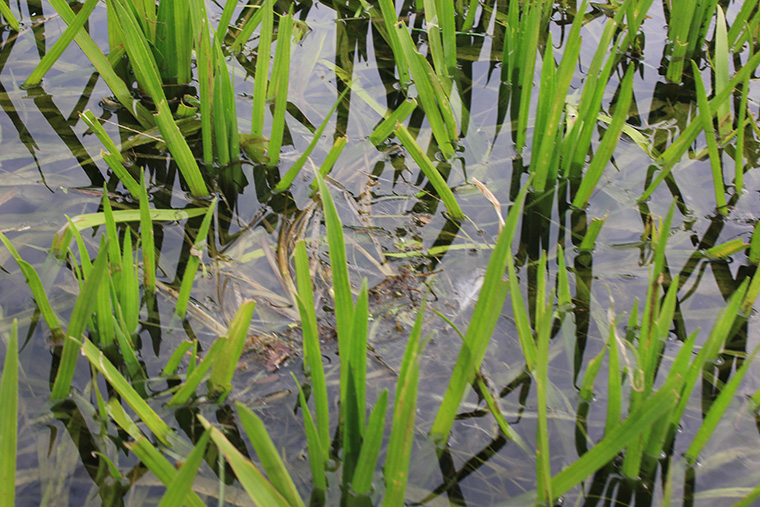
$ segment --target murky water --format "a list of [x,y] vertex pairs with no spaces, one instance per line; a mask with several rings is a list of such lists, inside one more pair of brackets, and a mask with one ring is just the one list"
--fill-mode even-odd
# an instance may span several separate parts
[[[152,406],[183,433],[196,434],[195,412],[234,430],[233,399],[259,409],[301,488],[308,492],[310,481],[300,414],[294,414],[298,394],[290,373],[300,374],[298,317],[288,293],[288,257],[296,237],[310,241],[322,322],[331,327],[328,263],[320,206],[311,195],[311,176],[298,177],[289,195],[268,196],[278,174],[245,161],[245,184],[224,194],[204,277],[197,281],[187,323],[170,326],[175,301],[169,289],[177,287],[189,247],[187,236],[199,222],[161,223],[156,226],[160,286],[156,308],[143,308],[139,355],[151,380]],[[500,87],[494,19],[481,14],[480,35],[460,36],[462,73],[470,119],[451,167],[439,164],[469,219],[458,225],[447,219],[439,202],[426,196],[426,181],[395,141],[376,148],[366,139],[381,118],[354,89],[327,128],[311,159],[318,168],[337,136],[346,135],[349,142],[331,174],[333,195],[346,231],[348,261],[354,286],[365,276],[374,288],[369,403],[385,386],[391,390],[417,306],[425,293],[433,307],[465,330],[498,229],[495,209],[470,182],[476,177],[507,207],[526,178],[530,152],[516,153],[508,122],[497,128]],[[647,185],[651,157],[624,135],[586,210],[570,209],[565,184],[531,197],[519,229],[516,259],[524,293],[535,290],[535,264],[542,249],[550,254],[550,283],[555,284],[557,244],[564,246],[575,306],[551,341],[550,429],[553,473],[578,458],[584,438],[577,435],[578,385],[588,363],[605,345],[609,309],[614,305],[622,335],[633,304],[646,296],[651,243],[645,238],[649,218],[665,215],[675,194],[681,196],[666,254],[669,274],[680,273],[679,308],[662,365],[667,367],[686,335],[701,327],[700,344],[729,296],[755,268],[742,252],[722,261],[694,257],[696,251],[740,237],[748,242],[758,215],[757,142],[747,137],[745,188],[726,218],[715,213],[709,160],[686,158],[676,166],[671,187],[662,184],[645,205],[635,203]],[[107,181],[114,206],[134,207],[98,155],[102,146],[76,115],[88,108],[104,119],[111,138],[126,140],[131,134],[117,124],[131,124],[128,114],[103,107],[102,100],[112,94],[73,44],[38,88],[21,90],[19,86],[65,27],[46,2],[36,9],[32,1],[20,3],[26,28],[20,33],[0,33],[0,229],[41,275],[57,313],[68,317],[78,288],[70,267],[56,267],[47,254],[55,232],[72,216],[99,211],[103,181]],[[21,274],[8,252],[0,248],[0,331],[5,338],[13,318],[19,318],[22,349],[17,505],[143,505],[157,502],[164,489],[131,455],[117,450],[118,436],[104,432],[96,415],[88,364],[79,360],[72,398],[52,413],[47,405],[52,358],[49,336]],[[425,440],[459,350],[459,336],[430,311],[425,324],[430,337],[422,364],[417,434],[408,498],[435,504],[520,505],[521,495],[535,488],[535,465],[514,443],[505,441],[474,392],[465,399],[451,437],[451,454],[438,461]],[[349,16],[350,6],[302,3],[295,12],[306,33],[293,52],[289,101],[302,117],[288,116],[289,137],[279,169],[283,173],[304,149],[343,87],[332,66],[338,65],[381,105],[395,106],[400,96],[386,77],[390,56],[368,20]],[[235,377],[231,400],[221,407],[203,400],[178,412],[164,407],[168,385],[158,376],[169,354],[184,339],[197,338],[206,348],[227,324],[242,300],[258,301],[248,350]],[[673,465],[674,498],[693,498],[695,504],[729,504],[738,499],[716,493],[716,488],[752,488],[759,482],[760,436],[750,405],[741,398],[760,388],[760,375],[754,366],[695,470]],[[660,70],[666,35],[661,7],[655,6],[642,28],[646,42],[634,83],[634,105],[628,121],[661,150],[694,114],[694,97],[685,86],[666,84]],[[527,379],[510,305],[506,304],[482,368],[510,424],[531,445],[535,443],[536,393]],[[147,176],[153,207],[182,209],[193,204],[179,186],[176,166],[150,144],[129,151]],[[253,43],[239,55],[235,78],[241,131],[250,131]],[[577,487],[567,501],[597,506],[628,497],[621,477],[597,475],[586,500]],[[571,93],[580,86],[606,17],[596,10],[583,29],[584,45]],[[603,435],[606,395],[600,382],[588,415],[588,439],[595,442]],[[702,402],[709,388],[696,388],[681,431],[689,436],[700,426]],[[593,251],[580,250],[578,237],[594,217],[608,216]],[[752,351],[760,341],[754,314],[732,344],[735,351]],[[337,348],[328,330],[324,346],[331,389],[337,391]],[[550,24],[557,58],[562,54],[565,14],[559,9]],[[105,7],[97,7],[89,24],[91,36],[105,44]],[[117,457],[123,481],[104,480],[106,464],[93,451]],[[218,494],[219,480],[208,466],[197,481],[210,497]],[[417,141],[425,147],[432,136],[423,117],[411,117],[412,125],[422,127]],[[608,107],[623,75],[612,76],[603,105]],[[649,487],[653,505],[661,501],[663,476]],[[227,474],[226,500],[233,502],[239,488]],[[691,440],[678,438],[671,455],[676,461]],[[723,154],[725,181],[733,180],[733,159]],[[752,83],[750,110],[757,112],[758,87]],[[100,230],[84,236],[95,250]],[[740,6],[728,5],[729,22]],[[722,371],[733,371],[729,355]],[[408,24],[422,23],[412,12]],[[704,149],[703,136],[693,148]]]

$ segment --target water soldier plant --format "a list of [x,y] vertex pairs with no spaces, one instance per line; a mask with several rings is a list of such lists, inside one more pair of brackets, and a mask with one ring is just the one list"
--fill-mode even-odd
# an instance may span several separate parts
[[[617,4],[424,0],[420,2],[353,1],[343,4],[114,0],[76,4],[48,0],[64,25],[26,68],[23,88],[85,175],[55,178],[45,191],[67,190],[66,221],[0,218],[0,330],[3,364],[0,392],[0,504],[52,502],[88,484],[87,502],[105,504],[403,505],[407,504],[604,505],[692,505],[717,499],[748,506],[760,496],[760,474],[742,465],[759,457],[751,447],[760,394],[750,375],[757,349],[753,308],[760,290],[760,225],[748,198],[755,189],[759,130],[754,113],[758,3],[670,2],[627,0]],[[24,12],[0,2],[0,13],[10,29],[0,47],[0,126],[24,142],[1,156],[0,207],[22,199],[6,185],[47,184],[46,146],[32,138],[4,69],[15,41],[52,23],[32,21],[33,1]],[[81,51],[96,70],[71,114],[63,114],[43,89],[65,80],[72,52]],[[654,22],[667,24],[668,41],[655,65],[648,59]],[[33,306],[5,295],[24,281]],[[659,68],[654,96],[643,98],[647,74]],[[98,39],[94,24],[107,20],[107,41]],[[651,102],[648,119],[638,110]]]

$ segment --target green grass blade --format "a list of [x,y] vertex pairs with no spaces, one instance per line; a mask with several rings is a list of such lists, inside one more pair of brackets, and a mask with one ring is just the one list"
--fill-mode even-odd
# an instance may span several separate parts
[[405,88],[409,82],[409,65],[406,58],[399,35],[394,26],[399,22],[396,12],[394,0],[378,0],[380,7],[385,28],[387,32],[388,42],[392,49],[401,86]]
[[[312,391],[315,403],[316,421],[316,427],[319,437],[320,447],[324,453],[329,452],[330,444],[329,419],[329,401],[326,384],[313,297],[311,277],[307,252],[303,241],[299,241],[296,245],[295,261],[298,291],[298,296],[297,300],[302,322],[304,350],[304,362],[311,377]],[[323,461],[327,461],[328,455],[323,455]]]
[[581,180],[581,184],[573,200],[573,205],[583,209],[587,204],[613,153],[622,132],[623,127],[628,116],[632,95],[634,68],[629,67],[623,80],[612,122],[606,132],[585,174]]
[[193,345],[192,341],[185,340],[177,346],[177,347],[172,353],[161,372],[161,376],[169,377],[175,375],[180,364],[185,355],[189,352]]
[[718,211],[724,215],[728,213],[726,205],[725,191],[723,182],[723,178],[721,157],[719,152],[712,120],[713,116],[712,107],[709,103],[700,72],[698,66],[692,60],[692,69],[694,76],[697,99],[698,106],[701,114],[699,116],[705,133],[705,137],[711,165],[713,180],[713,186],[715,194]]
[[[324,178],[329,174],[340,155],[347,144],[347,136],[341,136],[335,140],[331,149],[328,153],[320,167],[319,170],[320,175]],[[313,190],[317,190],[318,188],[317,180],[313,180],[310,186]]]
[[167,490],[159,502],[158,507],[170,507],[182,505],[184,501],[192,489],[192,485],[202,462],[211,433],[207,428],[201,436],[191,453],[187,457],[173,480],[168,486]]
[[446,207],[448,212],[453,219],[459,220],[465,217],[453,193],[437,169],[433,166],[432,162],[408,131],[405,126],[398,124],[395,131],[397,136],[433,186]]
[[577,460],[553,477],[551,481],[552,502],[583,481],[592,474],[604,466],[626,446],[665,414],[679,398],[673,387],[679,383],[681,379],[673,378],[668,381],[644,404],[611,432],[607,434],[592,448]]
[[[312,476],[312,481],[316,487],[322,490],[327,490],[327,480],[325,474],[325,464],[329,455],[329,447],[324,448],[321,443],[322,438],[319,434],[304,394],[303,390],[294,377],[298,386],[300,406],[303,414],[308,453],[309,453],[309,463]],[[328,447],[329,445],[329,434],[328,436]]]
[[618,338],[614,318],[611,318],[609,326],[608,349],[608,396],[605,425],[605,435],[610,434],[620,423],[620,419],[622,411],[623,395],[620,371],[620,365],[618,347]]
[[[23,84],[23,87],[30,87],[39,85],[44,76],[54,64],[65,50],[72,42],[75,36],[82,28],[97,4],[99,0],[87,0],[77,14],[73,21],[50,49],[45,54],[33,71]],[[5,17],[4,0],[0,4],[0,9]],[[15,29],[18,30],[17,24]]]
[[171,111],[166,99],[164,99],[157,103],[157,113],[154,118],[165,142],[189,188],[191,193],[195,197],[206,197],[209,193],[197,163],[183,134],[172,116]]
[[275,187],[272,193],[280,193],[289,189],[292,183],[301,170],[319,141],[332,115],[351,88],[347,86],[338,98],[316,131],[312,140],[306,149],[286,173]]
[[122,164],[120,155],[116,155],[101,150],[101,155],[111,169],[116,175],[125,187],[135,199],[139,200],[140,192],[140,186]]
[[255,136],[261,136],[263,133],[265,108],[267,93],[267,84],[269,80],[269,69],[271,46],[273,27],[273,8],[274,0],[265,0],[263,7],[263,15],[261,23],[261,29],[257,51],[257,56],[254,80],[253,105],[252,118],[252,127],[251,134]]
[[149,201],[144,177],[144,173],[141,173],[141,187],[139,207],[140,213],[141,246],[142,250],[144,291],[151,296],[155,293],[156,277],[156,255],[154,238],[153,223],[150,218],[150,212]]
[[537,352],[532,329],[531,329],[529,313],[526,311],[524,302],[511,255],[508,255],[506,260],[509,279],[509,284],[512,295],[510,299],[512,304],[513,312],[514,317],[519,339],[527,367],[531,370],[534,370],[537,359]]
[[372,134],[368,138],[374,145],[378,145],[386,140],[394,131],[397,124],[402,123],[410,116],[417,106],[417,100],[408,98],[398,107],[385,118],[374,130]]
[[22,259],[15,248],[3,233],[0,231],[0,239],[14,258],[23,274],[44,319],[51,331],[53,343],[62,343],[66,336],[60,323],[52,308],[41,280],[35,269],[27,262]]
[[196,51],[196,64],[198,71],[198,76],[200,107],[201,127],[203,150],[203,160],[205,164],[209,165],[213,163],[213,146],[214,140],[212,128],[212,114],[213,94],[214,72],[214,53],[212,50],[211,38],[209,33],[208,20],[204,18],[201,24],[200,38],[197,44]]
[[753,361],[758,349],[757,347],[753,352],[725,385],[718,396],[711,405],[689,447],[684,455],[688,462],[692,464],[696,463],[697,458],[715,431],[719,423],[723,420],[727,410],[734,399],[735,394]]
[[208,241],[207,239],[210,226],[216,207],[217,199],[214,198],[209,207],[198,230],[193,246],[185,268],[179,292],[175,311],[177,316],[181,318],[185,317],[187,306],[197,270],[201,262],[203,252],[206,248]]
[[342,432],[343,440],[343,449],[342,478],[343,484],[351,484],[362,444],[362,435],[364,430],[366,378],[366,348],[368,316],[368,291],[366,279],[364,279],[358,295],[353,314],[353,319],[350,336],[338,339],[348,343],[340,348],[340,370],[348,372],[340,379],[346,381],[345,386],[341,385],[341,411],[343,418]]
[[516,64],[520,65],[516,68],[519,78],[518,89],[520,89],[516,144],[515,149],[519,152],[525,147],[527,136],[527,130],[533,82],[541,20],[544,0],[528,3],[527,12],[527,22],[521,20],[519,32],[518,48],[516,53],[518,56]]
[[391,433],[388,444],[388,450],[384,467],[384,477],[386,488],[382,506],[396,506],[404,504],[415,425],[415,419],[417,404],[419,372],[421,355],[424,347],[421,336],[425,307],[425,300],[423,299],[407,344],[400,371],[396,391],[392,422]]
[[98,255],[75,303],[66,333],[69,338],[64,342],[57,374],[51,392],[51,399],[55,401],[62,400],[69,392],[73,378],[79,350],[79,342],[69,339],[73,336],[77,341],[81,338],[87,324],[90,320],[96,306],[99,286],[105,278],[108,251],[104,240],[100,246]]
[[388,392],[385,388],[381,393],[369,417],[366,429],[364,433],[365,436],[357,462],[357,466],[353,476],[352,487],[353,491],[359,495],[368,494],[371,490],[374,473],[383,440],[387,407],[388,403]]
[[224,6],[217,29],[216,34],[216,38],[220,40],[224,40],[224,36],[228,30],[231,19],[235,8],[239,3],[235,0],[227,0]]
[[21,28],[19,23],[17,19],[10,9],[9,5],[4,2],[0,2],[0,13],[6,21],[14,31],[19,32]]
[[125,324],[127,331],[131,334],[135,332],[139,324],[140,297],[138,277],[133,259],[131,232],[128,230],[124,237],[122,269],[120,276],[119,297],[119,304],[121,311],[122,320]]
[[464,342],[460,351],[442,402],[430,431],[431,437],[439,443],[446,440],[467,387],[472,381],[481,362],[501,311],[507,294],[507,285],[501,280],[506,267],[508,256],[511,256],[511,244],[523,206],[528,186],[522,188],[509,212],[505,225],[500,234],[490,258],[485,277]]
[[0,493],[3,505],[14,506],[16,476],[18,409],[18,326],[16,318],[12,324],[0,382],[0,402],[3,408],[0,418]]
[[[345,243],[342,226],[330,192],[321,176],[317,175],[317,179],[323,204],[326,225],[335,301],[335,315],[337,327],[338,337],[350,335],[353,318],[353,299],[349,279],[345,249]],[[348,357],[348,348],[344,357]],[[348,339],[344,346],[349,346]],[[341,380],[341,385],[345,384]]]
[[212,345],[207,352],[200,364],[193,368],[188,368],[188,374],[185,381],[169,401],[167,406],[182,406],[188,403],[205,376],[226,344],[226,338],[220,336]]
[[[723,10],[720,6],[716,6],[716,13],[715,38],[715,45],[713,58],[715,82],[714,83],[714,89],[719,90],[725,88],[728,84],[730,79],[729,70],[729,61],[730,55],[728,46],[726,20]],[[730,100],[728,98],[715,106],[715,111],[717,116],[718,132],[721,138],[724,139],[728,137],[731,131],[731,109]]]
[[291,42],[293,23],[292,13],[280,18],[278,29],[278,35],[269,93],[274,98],[274,106],[273,119],[268,150],[269,164],[273,166],[279,164],[280,151],[284,132],[289,80]]
[[265,10],[263,5],[257,6],[249,6],[249,8],[255,8],[256,12],[249,17],[231,45],[229,51],[232,53],[239,51],[241,49],[242,45],[249,41],[254,30],[258,27],[262,20]]
[[236,403],[237,410],[242,425],[248,437],[256,452],[264,470],[272,484],[291,506],[303,506],[304,504],[299,495],[296,487],[269,435],[263,422],[255,413],[240,403]]
[[526,454],[530,456],[534,455],[534,449],[528,446],[528,445],[522,438],[509,424],[506,420],[502,412],[499,408],[489,389],[482,380],[478,379],[479,392],[483,395],[483,398],[490,412],[494,417],[502,433],[514,441]]
[[[79,30],[74,39],[122,105],[133,114],[140,124],[145,128],[149,128],[155,124],[150,113],[139,101],[133,98],[129,89],[113,69],[107,58],[85,30]],[[65,0],[50,0],[50,4],[68,25],[73,25],[76,15]]]
[[738,113],[735,152],[735,188],[737,193],[742,194],[744,187],[744,156],[746,117],[749,86],[749,80],[747,77],[742,84],[740,101]]
[[[138,433],[137,436],[132,435],[135,440],[125,444],[128,449],[133,452],[138,459],[166,486],[169,487],[176,483],[182,469],[176,470],[166,458],[143,436]],[[181,505],[182,500],[184,500],[185,505],[193,507],[205,507],[206,504],[202,501],[194,491],[188,490],[184,498],[174,505]],[[121,419],[127,425],[131,424],[134,428],[132,431],[139,431],[134,423],[124,420],[125,414],[122,409]],[[109,410],[109,412],[116,422],[126,430],[113,415],[113,411]],[[111,403],[106,408],[111,408]]]
[[[675,164],[679,162],[703,128],[702,114],[708,114],[700,108],[699,115],[700,119],[694,118],[675,141],[661,154],[657,161],[661,168],[657,177],[652,181],[638,200],[640,202],[646,200],[669,174]],[[745,65],[733,75],[727,87],[717,91],[714,97],[710,101],[710,115],[714,107],[726,100],[734,91],[738,84],[747,79],[760,63],[760,51],[749,57]]]
[[139,395],[129,383],[98,348],[85,338],[81,343],[70,337],[66,340],[74,342],[95,369],[100,372],[115,390],[140,418],[143,422],[164,445],[172,445],[176,439],[173,431]]
[[[163,209],[159,210],[157,209],[150,210],[150,217],[151,221],[174,221],[183,220],[204,214],[208,208],[190,208],[185,210]],[[80,231],[84,229],[97,227],[106,223],[106,218],[104,213],[92,213],[75,216],[71,221],[76,229]],[[54,252],[58,255],[64,254],[67,250],[72,237],[73,237],[69,223],[67,223],[56,232],[52,247]],[[140,210],[119,210],[112,213],[115,223],[132,222],[136,222],[140,221]]]
[[214,442],[232,468],[241,484],[255,504],[265,506],[280,507],[289,507],[288,503],[260,472],[250,460],[246,459],[224,435],[221,431],[214,427],[202,415],[197,416],[203,426],[211,429],[211,437]]
[[248,300],[242,303],[238,309],[229,326],[224,347],[213,360],[209,382],[212,391],[220,392],[222,401],[231,388],[231,380],[234,375],[248,335],[248,330],[256,304],[255,301]]
[[450,113],[450,106],[447,100],[440,101],[441,97],[436,91],[433,80],[437,78],[429,63],[416,49],[412,39],[405,24],[401,21],[395,28],[411,72],[412,77],[418,90],[418,99],[431,127],[435,139],[443,155],[448,158],[454,155],[454,150],[452,144],[453,140],[445,122],[442,110],[448,108]]

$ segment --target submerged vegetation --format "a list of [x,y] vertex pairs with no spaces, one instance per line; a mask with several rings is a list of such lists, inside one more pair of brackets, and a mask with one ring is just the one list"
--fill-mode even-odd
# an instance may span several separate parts
[[611,3],[478,0],[349,0],[345,2],[89,0],[30,0],[0,7],[5,26],[0,47],[1,206],[8,208],[0,225],[0,306],[3,365],[0,393],[0,505],[53,504],[61,497],[80,505],[405,505],[552,505],[562,502],[587,505],[751,504],[760,496],[758,413],[760,398],[753,360],[759,344],[753,307],[760,291],[760,221],[754,200],[759,190],[756,80],[759,2],[625,0]]

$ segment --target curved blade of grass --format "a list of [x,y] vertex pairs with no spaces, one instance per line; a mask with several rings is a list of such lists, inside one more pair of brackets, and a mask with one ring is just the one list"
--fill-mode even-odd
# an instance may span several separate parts
[[256,452],[264,470],[270,482],[291,506],[303,506],[304,504],[293,481],[275,447],[262,420],[253,412],[242,404],[238,402],[236,406],[241,423],[248,437]]
[[[159,209],[150,210],[149,214],[151,221],[176,221],[202,215],[207,212],[207,208],[190,208],[185,210]],[[74,226],[80,231],[87,228],[97,227],[106,223],[106,218],[104,213],[91,213],[77,216],[71,219]],[[57,231],[54,238],[52,247],[57,256],[65,253],[73,236],[68,222]],[[113,218],[116,223],[131,222],[135,222],[140,221],[140,210],[119,210],[113,212]]]
[[25,278],[40,311],[46,323],[51,331],[53,343],[61,343],[65,338],[65,334],[53,310],[39,276],[34,268],[27,262],[22,259],[15,248],[3,233],[0,231],[0,240],[7,248],[18,265]]
[[[76,35],[88,20],[90,15],[99,1],[97,0],[87,0],[81,8],[72,22],[66,29],[56,42],[48,50],[30,75],[21,86],[26,87],[38,86],[44,76],[58,59],[64,51],[71,43]],[[0,6],[0,10],[5,16],[5,10],[7,7],[3,1]],[[15,30],[18,30],[18,25],[16,25]]]
[[275,506],[289,507],[288,503],[260,472],[250,460],[246,459],[224,435],[221,431],[211,425],[201,414],[197,416],[204,428],[210,429],[212,439],[231,466],[241,484],[256,505],[277,507]]
[[310,468],[312,475],[312,481],[316,487],[322,490],[327,489],[327,480],[325,474],[325,464],[329,456],[329,448],[324,448],[321,443],[322,437],[318,433],[318,429],[310,412],[303,390],[294,375],[293,376],[299,391],[299,400],[301,408],[303,414]]
[[552,478],[551,482],[552,502],[604,466],[613,458],[630,442],[647,429],[666,413],[680,398],[674,387],[680,383],[680,379],[674,378],[669,380],[643,405],[612,431],[604,436],[597,444],[581,457]]
[[73,378],[79,350],[79,342],[69,339],[73,337],[78,340],[82,337],[86,326],[90,320],[97,303],[98,290],[99,286],[105,278],[108,252],[106,242],[102,240],[97,257],[75,303],[66,333],[69,338],[64,342],[57,374],[51,392],[51,399],[55,401],[62,400],[69,392]]
[[414,432],[414,427],[417,404],[419,372],[421,355],[424,345],[421,338],[426,300],[423,299],[406,347],[399,375],[394,404],[391,433],[388,444],[388,450],[384,467],[384,477],[386,488],[382,506],[396,506],[404,504]]
[[[638,200],[640,202],[646,200],[669,174],[675,164],[681,159],[703,128],[703,122],[702,115],[708,113],[700,108],[698,118],[694,117],[686,128],[682,131],[680,135],[660,156],[657,161],[661,168],[659,173],[650,184]],[[714,107],[726,100],[734,91],[740,82],[744,81],[760,64],[760,51],[749,57],[745,65],[735,73],[729,82],[728,86],[717,92],[709,102],[711,115]]]
[[359,495],[363,495],[369,493],[372,487],[372,481],[383,440],[388,400],[388,392],[385,388],[381,393],[369,417],[355,471],[353,475],[352,488],[355,493]]
[[715,431],[733,400],[737,390],[754,359],[759,348],[755,348],[751,355],[746,359],[742,365],[725,385],[718,396],[711,405],[689,447],[684,455],[689,463],[694,464],[697,459],[699,454],[707,443]]
[[407,130],[405,126],[398,124],[395,131],[396,135],[413,158],[417,163],[422,171],[431,183],[446,207],[448,212],[453,219],[458,220],[464,219],[465,217],[453,193],[439,172],[433,165],[429,158]]
[[209,382],[212,390],[222,393],[220,403],[224,399],[231,388],[231,380],[234,375],[248,335],[248,330],[256,304],[255,301],[248,300],[243,302],[238,309],[229,326],[224,347],[213,360]]
[[15,318],[12,324],[2,372],[2,378],[0,382],[0,403],[3,408],[0,417],[0,492],[4,504],[10,506],[14,505],[15,494],[17,446],[18,406],[18,324]]
[[[166,458],[143,436],[138,433],[136,437],[132,435],[135,441],[124,444],[165,486],[169,487],[178,482],[178,478],[181,471],[176,470]],[[183,503],[191,507],[205,507],[206,504],[201,500],[195,492],[190,489],[188,483],[186,495],[173,505],[180,505]],[[139,431],[133,422],[134,430]],[[132,421],[123,421],[128,425]],[[113,419],[121,426],[116,418]]]
[[170,507],[182,505],[184,501],[192,490],[192,485],[202,462],[211,433],[209,429],[206,429],[199,439],[192,451],[186,458],[174,479],[168,486],[167,490],[159,502],[158,507]]
[[394,26],[410,69],[413,80],[418,90],[418,99],[431,127],[435,139],[443,155],[448,158],[454,155],[452,134],[444,118],[444,110],[448,107],[447,113],[451,113],[449,102],[437,93],[433,80],[437,78],[429,63],[416,49],[406,26],[402,21]]
[[66,340],[73,342],[90,362],[105,378],[114,389],[140,418],[143,422],[163,444],[169,446],[176,445],[177,438],[169,427],[136,391],[107,358],[94,344],[85,338],[80,342],[69,336]]
[[[144,128],[149,128],[155,124],[150,113],[139,101],[133,98],[128,87],[116,73],[106,57],[97,45],[85,30],[79,30],[73,39],[80,47],[122,105],[130,111]],[[68,25],[73,25],[76,15],[65,0],[50,0],[50,4]]]
[[201,262],[202,255],[207,245],[207,237],[213,215],[216,208],[217,198],[215,197],[209,206],[207,211],[199,228],[185,268],[177,300],[175,312],[178,317],[183,318],[185,317],[187,306],[197,270]]
[[442,402],[430,431],[431,438],[440,443],[446,440],[467,387],[472,381],[481,362],[503,306],[508,290],[507,284],[503,282],[502,277],[506,267],[507,259],[511,254],[511,244],[523,206],[528,186],[522,188],[509,212],[505,226],[500,233],[489,262],[482,287],[463,344],[461,348]]
[[[715,194],[718,211],[724,215],[728,213],[726,205],[725,191],[723,182],[722,163],[720,153],[719,153],[713,125],[713,115],[712,108],[708,100],[701,74],[697,65],[692,61],[692,71],[694,75],[696,93],[698,106],[701,113],[699,116],[704,132],[711,165],[713,180],[713,186]],[[718,103],[719,108],[722,103]]]
[[306,149],[286,173],[275,187],[272,193],[280,193],[289,189],[293,181],[300,171],[318,142],[329,121],[337,107],[351,88],[347,86],[338,98],[316,131],[312,140]]
[[573,201],[573,205],[579,208],[584,208],[587,204],[612,155],[621,135],[623,126],[628,116],[632,95],[634,68],[629,66],[621,85],[621,90],[616,104],[612,122],[606,132],[583,178]]

